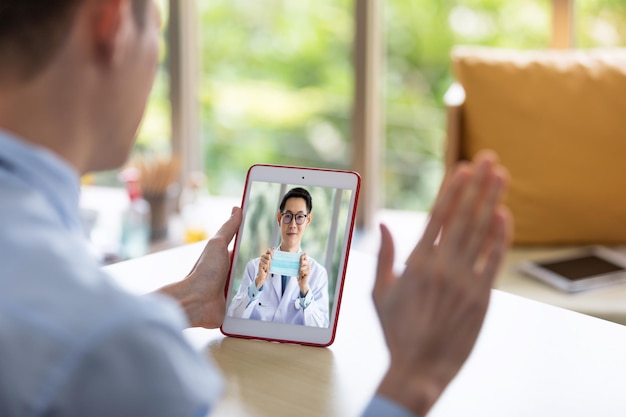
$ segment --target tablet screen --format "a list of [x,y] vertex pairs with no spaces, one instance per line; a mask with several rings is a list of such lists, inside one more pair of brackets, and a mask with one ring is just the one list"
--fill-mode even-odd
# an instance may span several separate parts
[[222,330],[226,335],[325,345],[333,340],[353,227],[359,180],[358,175],[350,172],[287,167],[253,166],[249,175],[242,205],[244,217],[236,241],[227,294],[227,310]]
[[552,262],[538,263],[541,267],[570,280],[575,281],[592,277],[626,270],[625,268],[594,255],[587,255],[582,257]]

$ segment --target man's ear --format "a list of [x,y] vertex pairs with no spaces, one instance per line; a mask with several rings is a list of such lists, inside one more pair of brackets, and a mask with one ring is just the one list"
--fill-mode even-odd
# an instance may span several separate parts
[[92,33],[98,59],[109,64],[114,61],[114,59],[118,45],[120,33],[123,27],[123,20],[128,12],[128,0],[100,0],[98,1],[92,1],[91,19],[92,25]]
[[309,225],[312,219],[313,215],[312,211],[311,213],[310,211],[309,214],[307,217],[307,226]]
[[281,214],[279,210],[276,215],[276,219],[279,227],[281,226]]

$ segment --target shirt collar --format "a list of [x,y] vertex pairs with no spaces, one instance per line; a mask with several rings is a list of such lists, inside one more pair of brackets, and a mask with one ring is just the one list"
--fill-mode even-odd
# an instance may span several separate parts
[[80,187],[80,177],[77,171],[59,157],[43,147],[38,147],[28,143],[0,129],[0,171],[4,171],[15,177],[42,194],[58,214],[61,221],[70,231],[77,231],[81,228],[79,209]]
[[[280,248],[280,244],[274,249],[282,252],[282,250]],[[296,253],[302,253],[302,248],[300,247]]]

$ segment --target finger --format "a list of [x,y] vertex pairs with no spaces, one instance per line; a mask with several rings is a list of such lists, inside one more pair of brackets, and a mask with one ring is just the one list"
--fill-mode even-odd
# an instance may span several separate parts
[[476,167],[467,185],[462,191],[458,203],[453,206],[450,213],[451,224],[446,231],[442,234],[441,242],[450,250],[457,252],[459,248],[464,249],[463,243],[468,235],[468,229],[472,223],[472,218],[478,206],[481,197],[480,192],[484,188],[483,184],[493,167],[494,163],[493,159],[485,157],[486,158],[479,158],[476,162]]
[[422,240],[429,244],[433,244],[437,238],[450,210],[453,205],[453,201],[466,183],[471,173],[470,166],[466,163],[461,163],[455,171],[449,183],[441,189],[440,194],[431,212],[431,217],[425,230]]
[[444,226],[450,217],[450,213],[463,188],[466,184],[471,174],[471,168],[468,163],[462,162],[457,167],[446,183],[441,189],[439,194],[433,207],[427,225],[421,238],[407,259],[406,264],[408,267],[414,263],[420,263],[422,258],[427,257],[429,251],[436,242]]
[[307,262],[307,258],[306,253],[302,253],[302,255],[300,257],[300,263],[301,267],[302,265],[306,265]]
[[212,239],[222,239],[228,244],[232,240],[234,236],[237,232],[241,223],[242,218],[242,214],[241,209],[237,207],[233,207],[230,218],[226,221],[213,237]]
[[465,255],[468,262],[473,262],[481,253],[489,237],[490,229],[492,228],[494,212],[502,197],[505,187],[506,182],[504,170],[497,170],[493,171],[491,176],[485,185],[486,189],[483,193],[484,195],[484,200],[478,202],[479,205],[476,211],[476,218],[471,221],[467,226],[468,230],[467,234],[469,239],[466,249]]
[[[232,240],[240,225],[242,218],[241,208],[233,207],[231,212],[231,216],[222,226],[217,232],[207,243],[204,247],[202,252],[192,268],[192,272],[196,269],[204,258],[209,256],[212,247],[213,249],[216,243],[223,243],[226,248]],[[230,252],[229,254],[229,259],[233,260]]]
[[382,224],[380,225],[381,237],[381,242],[378,257],[377,270],[375,283],[372,296],[373,294],[374,303],[376,304],[386,289],[394,280],[393,272],[394,254],[394,243],[388,228]]
[[506,208],[502,207],[495,213],[492,230],[492,237],[484,266],[481,274],[481,278],[485,286],[492,287],[499,267],[500,266],[508,248],[511,240],[511,221],[512,217]]

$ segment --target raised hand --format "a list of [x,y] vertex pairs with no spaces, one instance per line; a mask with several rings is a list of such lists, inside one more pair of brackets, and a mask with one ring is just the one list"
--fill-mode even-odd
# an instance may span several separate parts
[[498,166],[497,159],[492,152],[480,153],[473,164],[462,163],[443,185],[422,238],[406,261],[406,266],[400,277],[393,274],[394,252],[393,242],[387,227],[381,226],[382,238],[373,297],[390,353],[390,367],[379,387],[378,393],[392,399],[421,416],[425,415],[466,360],[473,347],[483,322],[488,305],[492,285],[510,239],[510,216],[501,203],[507,180],[506,172]]

